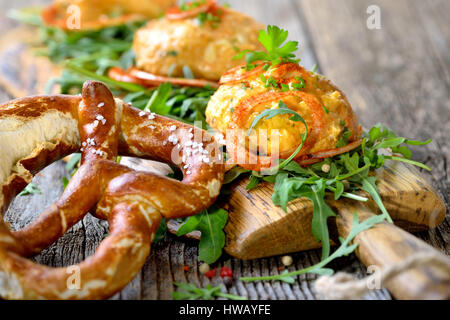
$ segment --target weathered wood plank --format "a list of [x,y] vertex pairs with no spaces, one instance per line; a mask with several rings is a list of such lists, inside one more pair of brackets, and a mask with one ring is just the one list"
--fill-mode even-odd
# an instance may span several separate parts
[[[450,112],[448,63],[450,56],[448,49],[449,32],[444,14],[450,10],[449,1],[384,1],[353,0],[345,1],[305,1],[297,0],[298,4],[305,15],[313,38],[314,48],[323,71],[330,78],[335,80],[340,88],[345,92],[364,125],[370,126],[377,122],[381,122],[389,126],[402,135],[418,139],[433,138],[433,142],[425,147],[417,148],[415,155],[416,160],[424,161],[434,169],[431,174],[425,173],[436,189],[440,190],[449,212],[449,169],[447,159],[450,148],[448,140],[450,129],[448,122]],[[448,217],[446,222],[435,230],[422,233],[419,236],[449,254],[449,224]],[[381,8],[381,22],[382,26],[380,30],[369,30],[366,26],[366,8],[373,3]]]

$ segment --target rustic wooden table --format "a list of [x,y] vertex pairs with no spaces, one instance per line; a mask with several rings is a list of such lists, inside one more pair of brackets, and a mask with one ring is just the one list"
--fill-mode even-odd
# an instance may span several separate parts
[[[290,30],[290,39],[299,40],[301,48],[299,53],[303,63],[308,69],[317,64],[320,72],[330,78],[346,93],[361,121],[367,127],[379,122],[386,124],[402,135],[418,139],[433,138],[433,142],[415,152],[415,158],[433,168],[432,173],[425,173],[435,187],[442,195],[449,212],[450,167],[447,163],[450,145],[448,138],[450,134],[450,55],[449,51],[450,31],[448,20],[450,2],[446,0],[343,0],[339,1],[327,0],[234,0],[228,1],[233,7],[246,13],[266,24],[274,24]],[[210,281],[198,272],[197,245],[194,241],[167,235],[166,240],[153,245],[152,252],[140,273],[123,291],[115,295],[112,299],[170,299],[174,289],[173,282],[191,282],[204,287]],[[91,255],[99,243],[107,233],[107,224],[88,215],[56,243],[35,258],[37,262],[53,266],[63,266],[78,262]],[[19,228],[29,222],[60,195],[63,189],[61,178],[68,175],[62,163],[58,162],[47,168],[34,179],[41,190],[43,194],[16,198],[5,217],[14,228]],[[254,299],[317,299],[311,284],[316,277],[311,275],[303,275],[292,285],[277,282],[245,283],[237,281],[227,291]],[[253,276],[277,274],[281,265],[280,257],[276,257],[246,261],[237,260],[225,255],[218,261],[217,266],[225,265],[234,269],[236,280],[241,276]],[[448,218],[439,228],[416,235],[447,254],[450,254],[450,227]],[[367,273],[365,268],[354,255],[332,263],[331,268],[354,273],[361,277]],[[293,254],[294,263],[288,270],[306,267],[319,261],[320,251],[314,250]],[[381,28],[372,30],[367,27],[368,8],[371,4],[380,7]],[[1,0],[0,7],[2,11],[15,7],[50,2],[41,0],[21,0],[11,1]],[[392,299],[386,289],[372,291],[365,299]],[[2,102],[12,98],[0,87],[0,98]],[[190,267],[188,271],[183,270],[185,265]],[[9,22],[2,25],[15,25]],[[214,279],[214,284],[221,280]]]

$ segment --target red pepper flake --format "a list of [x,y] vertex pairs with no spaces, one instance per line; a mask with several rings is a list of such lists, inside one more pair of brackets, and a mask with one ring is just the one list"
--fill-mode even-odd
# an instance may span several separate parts
[[220,277],[223,278],[228,277],[233,278],[233,271],[229,268],[225,266],[223,266],[220,271]]
[[217,268],[215,268],[209,271],[204,274],[206,277],[211,278],[215,277],[217,273]]
[[190,269],[190,267],[186,265],[184,267],[184,271],[189,271]]

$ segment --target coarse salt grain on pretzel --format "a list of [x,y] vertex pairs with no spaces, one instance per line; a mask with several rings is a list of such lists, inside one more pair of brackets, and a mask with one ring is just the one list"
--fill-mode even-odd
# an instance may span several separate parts
[[[280,101],[286,103],[287,107],[300,114],[308,124],[308,136],[301,150],[293,159],[302,165],[308,165],[353,149],[360,145],[361,128],[353,111],[345,95],[327,79],[320,75],[306,70],[296,63],[282,63],[272,66],[271,62],[254,62],[254,68],[249,70],[243,65],[235,68],[224,74],[220,81],[221,86],[211,98],[206,110],[206,119],[209,125],[225,135],[229,129],[249,129],[255,118],[264,110],[277,108]],[[267,119],[261,119],[254,128],[256,133],[255,138],[263,130],[267,130],[269,137],[272,130],[278,130],[279,136],[279,155],[270,155],[270,140],[267,144],[255,143],[259,150],[249,150],[249,144],[250,136],[245,139],[227,138],[227,150],[236,164],[251,170],[260,170],[273,165],[275,158],[287,159],[297,148],[301,142],[301,135],[304,131],[304,123],[290,120],[291,114],[283,114]],[[349,142],[345,147],[336,147],[338,141],[345,131],[350,131]]]
[[[5,221],[0,220],[0,297],[16,299],[95,299],[109,297],[126,285],[140,269],[149,253],[151,243],[162,217],[170,219],[193,215],[211,205],[219,193],[223,178],[224,164],[214,161],[218,148],[213,139],[201,131],[181,122],[138,110],[113,97],[108,89],[102,83],[89,81],[84,84],[82,96],[39,96],[17,99],[0,106],[0,212],[5,213],[11,200],[31,181],[33,175],[50,163],[67,155],[82,150],[82,163],[60,198],[34,221],[21,230],[11,231]],[[110,234],[99,246],[94,254],[73,268],[53,268],[33,263],[25,257],[38,253],[60,237],[89,211],[99,218],[109,220]],[[118,154],[157,160],[178,165],[185,176],[181,181],[148,173],[135,171],[114,161]],[[78,270],[80,288],[68,287],[68,280],[72,273],[67,271]],[[203,142],[192,141],[195,133]],[[194,142],[200,152],[193,151]]]

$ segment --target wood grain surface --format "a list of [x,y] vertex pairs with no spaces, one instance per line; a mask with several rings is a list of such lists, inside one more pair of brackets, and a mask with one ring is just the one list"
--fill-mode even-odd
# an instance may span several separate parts
[[[265,24],[275,24],[290,30],[290,38],[300,41],[302,63],[309,69],[317,62],[320,71],[335,82],[346,94],[365,127],[381,121],[402,135],[417,139],[433,138],[433,143],[417,149],[414,157],[433,168],[432,173],[425,173],[434,188],[441,192],[448,212],[450,183],[447,161],[450,145],[448,138],[450,131],[449,119],[450,113],[450,59],[449,46],[450,34],[446,14],[450,9],[450,3],[445,0],[434,1],[408,0],[344,0],[340,1],[326,0],[280,0],[276,1],[262,0],[227,1],[235,8],[251,15]],[[199,274],[196,242],[168,235],[164,241],[153,245],[151,254],[141,272],[115,299],[170,299],[174,281],[189,282],[204,286],[210,281]],[[78,262],[89,256],[107,233],[107,224],[88,215],[56,243],[34,259],[38,262],[54,266],[67,265]],[[5,217],[14,228],[20,228],[29,222],[62,193],[62,176],[67,176],[63,164],[59,162],[48,167],[34,179],[42,191],[41,195],[21,197],[15,200]],[[302,275],[294,285],[279,282],[245,283],[237,281],[225,291],[247,296],[251,299],[317,299],[311,283],[317,277],[313,275]],[[280,257],[257,259],[246,261],[231,258],[225,254],[216,266],[225,265],[233,269],[236,277],[278,274],[281,266]],[[450,226],[448,218],[440,227],[416,235],[446,254],[450,254]],[[365,268],[353,255],[333,262],[330,266],[335,269],[354,273],[361,277],[367,274]],[[319,262],[320,250],[310,251],[292,254],[295,263],[288,270],[306,267]],[[367,7],[374,4],[381,8],[381,30],[370,30],[366,28]],[[29,1],[20,0],[12,2],[0,1],[1,13],[10,8],[49,2],[38,0]],[[368,299],[391,299],[390,293],[383,289],[373,291],[364,298]],[[13,22],[4,19],[0,22],[2,32],[15,26]],[[0,100],[5,101],[11,98],[8,92],[0,90]],[[220,279],[213,279],[213,284],[220,283]],[[188,271],[183,270],[185,265],[190,267]]]
[[[229,214],[229,222],[224,229],[227,235],[225,251],[234,257],[245,259],[266,257],[321,247],[312,233],[313,206],[311,201],[304,198],[292,200],[287,206],[287,213],[272,203],[273,184],[265,183],[259,187],[249,192],[245,189],[250,180],[246,178],[238,180],[231,188],[231,195],[222,201]],[[376,171],[378,182],[378,190],[385,206],[396,225],[410,232],[423,231],[434,228],[442,223],[445,219],[445,207],[441,199],[414,166],[387,160],[385,166]],[[337,242],[337,236],[335,219],[330,218],[328,222],[330,232]],[[380,212],[377,206],[373,201],[369,201],[364,204],[365,211]],[[339,208],[343,206],[336,206],[334,202],[341,202],[343,198],[336,201],[330,196],[327,201],[330,206]],[[336,214],[340,214],[339,210],[334,210]]]

